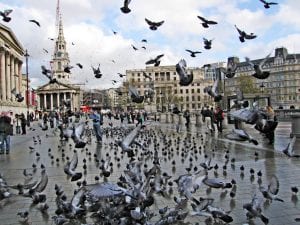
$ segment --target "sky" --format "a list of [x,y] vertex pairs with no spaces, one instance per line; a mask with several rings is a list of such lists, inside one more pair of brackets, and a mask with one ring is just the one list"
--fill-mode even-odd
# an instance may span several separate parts
[[[181,59],[185,59],[188,67],[198,67],[217,62],[226,62],[228,57],[234,56],[239,57],[242,62],[246,56],[252,59],[263,58],[278,47],[286,47],[291,54],[300,53],[300,0],[273,0],[279,5],[272,5],[270,9],[265,9],[259,0],[136,0],[132,0],[129,5],[131,12],[127,14],[121,13],[120,8],[125,3],[121,0],[60,0],[60,8],[70,60],[70,65],[76,66],[72,69],[72,83],[81,84],[84,89],[103,89],[120,86],[124,78],[120,78],[117,73],[125,74],[126,70],[137,69],[145,69],[145,62],[160,54],[165,54],[161,60],[161,65],[175,65]],[[11,28],[22,45],[29,52],[29,77],[33,88],[43,85],[49,80],[41,74],[41,65],[50,66],[55,44],[49,38],[57,38],[57,31],[55,25],[57,0],[0,0],[0,10],[13,9],[10,23],[0,22]],[[258,38],[240,43],[235,25],[247,33],[254,33]],[[219,23],[208,28],[203,28],[197,16],[201,16]],[[150,30],[144,18],[156,22],[165,21],[156,31]],[[99,79],[94,78],[91,66],[95,67],[99,64],[103,76]],[[213,39],[211,50],[204,49],[203,38]],[[186,49],[203,52],[193,59],[186,50]],[[28,21],[32,19],[39,21],[40,27]],[[83,69],[77,68],[76,63],[82,63]],[[25,63],[23,63],[23,71],[25,74]],[[117,80],[117,84],[113,84],[112,80]],[[133,44],[138,50],[132,49]],[[147,43],[140,41],[146,39]],[[47,54],[43,49],[49,50]]]

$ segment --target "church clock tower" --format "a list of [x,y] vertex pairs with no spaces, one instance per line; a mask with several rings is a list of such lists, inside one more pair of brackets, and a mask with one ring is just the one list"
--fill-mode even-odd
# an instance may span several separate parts
[[58,81],[64,83],[70,83],[70,75],[72,74],[64,72],[64,69],[70,62],[68,53],[66,49],[66,42],[64,37],[62,20],[59,8],[59,0],[58,0],[57,5],[57,14],[56,16],[58,21],[56,21],[58,29],[58,36],[56,40],[55,41],[55,45],[53,58],[51,62],[51,65],[53,73],[53,78],[54,78]]

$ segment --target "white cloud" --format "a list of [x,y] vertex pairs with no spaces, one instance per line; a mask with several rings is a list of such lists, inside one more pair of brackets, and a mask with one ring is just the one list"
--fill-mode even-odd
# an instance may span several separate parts
[[[79,61],[85,67],[82,71],[76,66],[73,70],[73,79],[78,83],[83,83],[88,80],[87,87],[92,88],[99,87],[103,88],[112,86],[111,79],[122,80],[118,77],[117,72],[124,73],[128,69],[143,69],[147,60],[159,54],[165,54],[160,65],[175,65],[181,58],[185,58],[189,66],[198,66],[219,61],[226,61],[227,57],[234,55],[243,58],[247,55],[251,58],[262,58],[277,46],[287,46],[290,52],[300,50],[298,42],[300,34],[298,21],[300,16],[300,6],[298,1],[290,0],[283,1],[277,6],[278,10],[271,14],[263,8],[240,8],[242,4],[249,5],[250,0],[211,0],[207,1],[191,0],[170,0],[132,1],[129,6],[132,11],[125,15],[120,12],[123,1],[71,0],[62,0],[61,6],[65,37],[68,43],[67,48],[73,66]],[[0,4],[0,8],[13,8],[12,21],[8,25],[15,33],[17,37],[30,54],[29,63],[29,69],[33,85],[39,85],[48,81],[41,74],[40,66],[45,65],[49,67],[49,62],[53,53],[54,43],[47,38],[56,38],[55,19],[56,1],[42,0],[16,0],[17,5],[11,5],[10,1],[4,0]],[[253,32],[259,36],[255,39],[241,44],[238,39],[238,34],[234,27],[234,23],[247,32]],[[206,29],[202,27],[196,15],[200,15],[212,20],[216,20],[219,24]],[[155,21],[165,20],[164,24],[155,31],[151,31],[146,23],[145,18]],[[94,79],[90,65],[96,66],[101,63],[101,70],[104,75],[102,79]],[[210,39],[214,38],[212,49],[208,51],[203,49],[203,37]],[[276,34],[281,37],[277,40],[265,39],[268,35],[271,29],[276,29]],[[191,58],[185,49],[199,50],[203,52],[195,58]],[[41,28],[27,21],[30,19],[37,19],[41,24]],[[139,47],[138,52],[132,49],[131,44]],[[149,43],[141,43],[141,38],[146,38]],[[114,36],[111,30],[115,30],[119,33]],[[44,52],[43,48],[49,50],[48,55]],[[147,50],[141,49],[142,45],[146,46]]]

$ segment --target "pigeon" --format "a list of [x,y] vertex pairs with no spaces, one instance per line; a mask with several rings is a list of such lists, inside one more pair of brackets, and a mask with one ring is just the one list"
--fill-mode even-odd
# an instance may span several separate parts
[[9,14],[14,10],[10,9],[6,9],[8,10],[0,11],[0,16],[4,17],[1,19],[5,22],[10,22],[11,21],[11,17],[9,17]]
[[113,30],[111,31],[114,33],[112,34],[117,35],[117,32]]
[[257,37],[256,35],[252,33],[248,34],[244,31],[240,30],[235,24],[235,27],[237,30],[240,36],[239,35],[239,39],[241,42],[245,42],[245,38],[246,39],[248,40],[253,39]]
[[144,77],[149,79],[150,81],[152,79],[150,75],[149,75],[145,72],[143,70],[143,75]]
[[98,68],[94,68],[92,65],[93,72],[95,76],[95,78],[101,78],[102,76],[102,74],[100,70],[100,65],[99,63]]
[[233,78],[235,75],[235,73],[238,67],[236,63],[233,60],[227,63],[227,68],[225,69],[226,68],[221,68],[221,72],[228,78]]
[[146,39],[142,39],[141,42],[147,43],[147,40]]
[[43,48],[43,50],[45,53],[49,53],[47,49]]
[[138,48],[131,44],[132,48],[136,51],[138,50]]
[[179,77],[179,84],[182,86],[186,86],[190,85],[193,81],[193,74],[192,72],[189,76],[187,73],[186,68],[187,67],[186,62],[184,59],[181,59],[176,65],[176,72],[178,73]]
[[39,27],[40,27],[40,23],[36,20],[33,19],[31,20],[28,21],[34,23]]
[[65,72],[70,74],[71,73],[71,69],[75,67],[68,65],[67,64],[64,68],[64,72]]
[[164,55],[165,54],[161,54],[157,56],[153,59],[148,60],[145,64],[148,65],[154,64],[154,66],[159,66],[161,61],[160,60]]
[[241,138],[245,140],[248,140],[249,142],[255,144],[253,145],[258,145],[258,141],[256,140],[245,131],[246,130],[240,129],[233,129],[233,133],[237,135]]
[[64,168],[64,172],[68,175],[71,176],[71,181],[76,181],[80,179],[81,179],[82,175],[82,173],[80,172],[75,172],[76,166],[77,168],[78,160],[78,155],[76,151],[75,151],[73,155],[72,160],[66,164]]
[[204,28],[208,28],[210,26],[208,25],[213,25],[217,24],[217,22],[210,20],[205,19],[204,17],[198,16],[197,17],[203,22],[201,23]]
[[144,100],[144,96],[141,96],[139,95],[137,90],[133,86],[129,85],[128,90],[129,90],[129,94],[132,100],[132,102],[138,103],[142,103]]
[[257,196],[258,195],[254,195],[251,202],[243,205],[243,210],[244,208],[247,212],[246,215],[248,220],[252,219],[257,217],[261,219],[261,220],[264,224],[268,224],[269,223],[269,219],[262,214],[262,206],[263,200],[262,198]]
[[270,73],[270,71],[264,71],[262,68],[268,59],[270,57],[271,53],[269,54],[262,60],[261,61],[259,64],[254,64],[253,61],[252,63],[248,57],[245,58],[247,63],[253,68],[255,72],[252,76],[258,79],[265,79],[269,77]]
[[126,76],[126,74],[116,73],[118,74],[120,78],[122,78]]
[[146,18],[145,19],[145,20],[149,26],[150,29],[153,30],[158,30],[156,29],[160,26],[165,22],[163,21],[157,22],[153,22]]
[[22,93],[17,93],[16,90],[16,88],[13,88],[11,91],[11,92],[15,97],[18,103],[19,102],[23,102],[24,98],[21,94]]
[[226,183],[226,182],[221,179],[217,178],[210,178],[206,177],[203,181],[204,184],[212,188],[223,188],[221,189],[228,188],[232,188],[232,184],[229,182]]
[[81,69],[83,68],[82,64],[78,63],[75,64]]
[[294,157],[299,158],[300,156],[300,155],[296,155],[294,152],[295,146],[294,148],[296,140],[296,136],[294,136],[290,142],[290,144],[289,142],[287,146],[283,151],[283,153],[289,157]]
[[203,53],[200,51],[194,51],[187,49],[185,50],[188,52],[189,52],[191,57],[196,57],[196,54]]
[[219,79],[216,79],[214,82],[213,86],[209,86],[204,88],[204,93],[206,93],[212,97],[213,97],[215,102],[218,102],[222,100],[222,94],[221,96],[218,92]]
[[131,148],[131,145],[134,143],[140,145],[139,143],[135,142],[135,140],[141,130],[141,129],[145,127],[145,126],[140,124],[134,128],[122,141],[118,141],[117,145],[118,144],[121,147],[123,151],[128,153],[129,157],[133,156],[133,152]]
[[29,220],[29,216],[28,218],[29,214],[29,212],[27,211],[21,211],[23,212],[19,212],[16,214],[22,218],[22,222],[23,220],[25,222]]
[[260,0],[260,3],[261,1],[264,5],[264,8],[268,9],[268,7],[269,9],[271,5],[276,5],[279,3],[273,2],[268,2],[264,0]]
[[57,81],[54,77],[53,79],[53,74],[51,70],[47,69],[44,65],[41,66],[42,72],[42,74],[46,76],[49,80],[49,82],[50,84],[58,82]]
[[204,48],[208,50],[212,48],[211,47],[213,39],[209,40],[205,38],[203,38],[204,44]]
[[124,0],[124,3],[122,7],[120,8],[121,12],[124,12],[122,13],[126,14],[131,12],[131,9],[128,7],[131,1],[132,0]]
[[276,175],[273,175],[271,178],[271,180],[268,185],[267,187],[261,186],[260,185],[259,189],[263,195],[265,199],[272,201],[273,200],[277,201],[284,202],[283,200],[277,197],[277,195],[279,191],[279,181]]
[[54,222],[55,225],[62,225],[68,223],[69,223],[70,220],[63,216],[64,215],[55,216],[57,215],[53,216],[52,217],[52,218]]

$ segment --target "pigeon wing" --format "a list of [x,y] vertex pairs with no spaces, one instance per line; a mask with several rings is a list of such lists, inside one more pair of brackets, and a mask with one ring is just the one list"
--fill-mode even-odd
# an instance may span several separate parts
[[73,171],[76,169],[78,162],[78,157],[77,152],[74,152],[74,154],[72,160],[70,162],[69,168],[72,172]]
[[260,69],[261,68],[269,58],[271,54],[270,52],[259,64]]
[[279,191],[279,181],[277,177],[278,176],[273,175],[269,184],[268,187],[269,192],[274,195],[277,195]]

